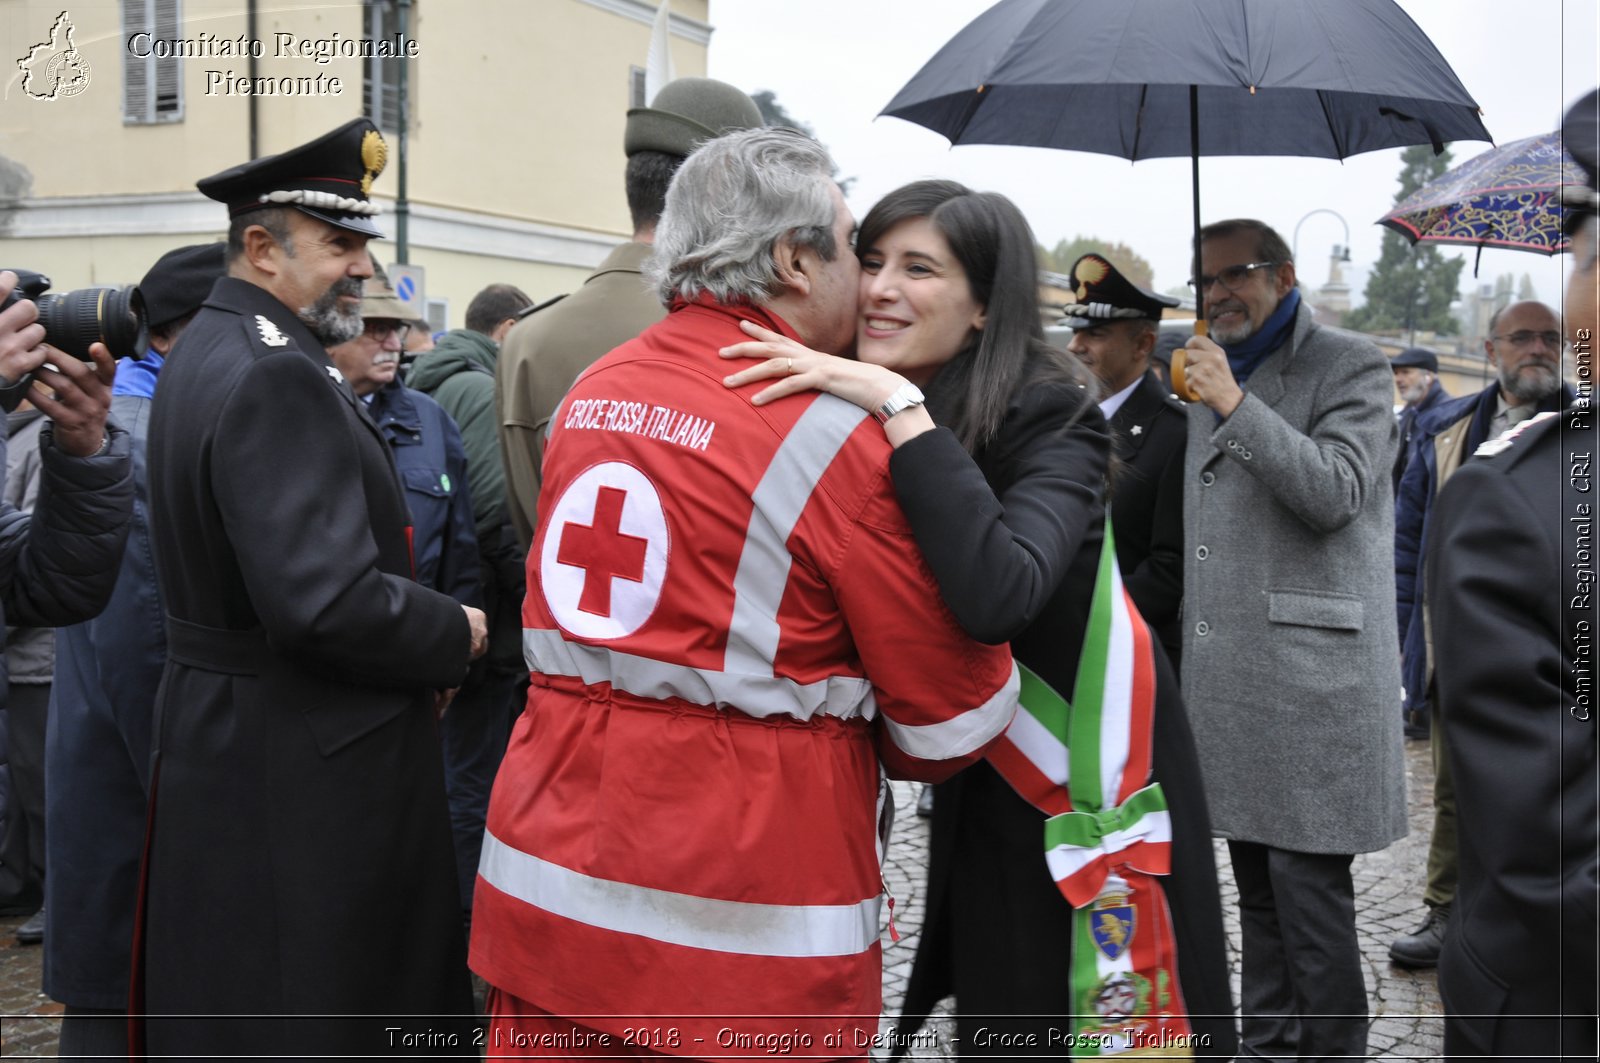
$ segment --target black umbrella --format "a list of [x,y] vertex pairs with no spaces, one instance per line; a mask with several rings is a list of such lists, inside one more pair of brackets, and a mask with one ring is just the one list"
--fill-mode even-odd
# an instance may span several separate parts
[[[1081,150],[1133,159],[1190,156],[1193,161],[1194,231],[1199,236],[1199,156],[1280,155],[1339,158],[1383,148],[1431,142],[1437,153],[1451,140],[1490,140],[1476,105],[1430,40],[1392,0],[1001,0],[954,36],[881,112],[931,128],[956,144],[1004,144]],[[1197,247],[1193,275],[1199,275]]]

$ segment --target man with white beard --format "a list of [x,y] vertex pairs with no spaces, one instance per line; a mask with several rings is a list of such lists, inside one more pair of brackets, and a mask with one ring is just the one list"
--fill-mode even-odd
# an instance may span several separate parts
[[1423,924],[1391,944],[1390,959],[1404,968],[1436,967],[1456,891],[1458,865],[1454,791],[1444,740],[1430,722],[1434,676],[1423,611],[1425,550],[1433,506],[1445,482],[1482,444],[1541,412],[1561,410],[1572,400],[1572,388],[1562,385],[1561,370],[1565,339],[1558,314],[1544,303],[1525,301],[1508,305],[1491,317],[1485,347],[1487,362],[1497,369],[1497,379],[1476,394],[1450,400],[1417,417],[1396,504],[1395,556],[1398,624],[1401,636],[1404,707],[1411,734],[1432,731],[1435,772],[1435,814],[1424,900],[1428,911]]
[[1411,346],[1391,360],[1397,394],[1404,406],[1399,415],[1399,447],[1393,474],[1394,489],[1397,494],[1403,475],[1418,414],[1435,407],[1451,397],[1439,381],[1437,356],[1427,348]]
[[481,607],[482,595],[472,501],[467,474],[468,458],[459,427],[434,399],[404,384],[398,375],[401,353],[410,328],[408,310],[399,299],[380,266],[373,261],[374,276],[365,281],[361,307],[364,330],[354,338],[328,348],[328,354],[387,441],[404,488],[411,519],[414,580],[471,606]]

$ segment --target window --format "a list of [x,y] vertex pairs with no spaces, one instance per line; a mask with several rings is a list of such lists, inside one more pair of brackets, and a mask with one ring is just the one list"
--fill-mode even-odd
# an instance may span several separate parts
[[430,331],[435,333],[448,330],[449,304],[448,299],[427,299],[426,318]]
[[[158,56],[155,52],[168,50],[162,46],[141,49],[152,54],[137,57],[128,49],[123,49],[124,77],[124,124],[156,124],[182,121],[184,115],[182,91],[182,59],[175,56]],[[124,40],[138,33],[148,33],[151,44],[172,41],[182,36],[180,0],[121,0]]]
[[[363,78],[363,110],[385,132],[398,132],[401,128],[402,103],[401,84],[403,65],[407,60],[402,56],[382,58],[375,55],[366,60]],[[404,28],[404,15],[394,0],[366,0],[363,37],[373,42],[392,41]],[[416,87],[413,79],[405,88],[409,98],[408,117],[414,110]]]

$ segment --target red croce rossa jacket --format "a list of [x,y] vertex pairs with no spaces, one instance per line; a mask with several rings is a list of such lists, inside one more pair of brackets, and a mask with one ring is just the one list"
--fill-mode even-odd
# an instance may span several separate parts
[[494,788],[475,902],[471,965],[492,984],[551,1012],[616,1035],[674,1055],[747,1054],[787,1035],[796,1050],[861,1055],[880,1012],[880,870],[875,827],[880,764],[892,777],[939,780],[978,758],[1014,715],[1018,678],[1007,648],[970,641],[945,607],[895,499],[886,469],[891,450],[879,425],[853,404],[812,392],[759,407],[721,382],[733,368],[716,351],[741,340],[740,318],[795,335],[775,314],[702,300],[677,304],[668,318],[599,361],[578,380],[551,422],[536,536],[528,559],[524,641],[533,683]]

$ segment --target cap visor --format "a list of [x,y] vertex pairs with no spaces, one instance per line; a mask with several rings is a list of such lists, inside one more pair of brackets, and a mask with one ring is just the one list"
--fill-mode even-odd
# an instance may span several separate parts
[[295,208],[303,213],[335,227],[354,232],[374,238],[386,238],[386,235],[369,216],[319,210],[296,204]]

